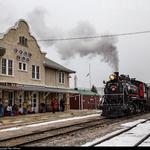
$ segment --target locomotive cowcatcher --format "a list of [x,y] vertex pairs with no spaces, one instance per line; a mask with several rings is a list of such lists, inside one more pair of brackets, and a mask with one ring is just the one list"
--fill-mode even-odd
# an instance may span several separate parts
[[105,82],[103,83],[105,83],[103,100],[101,108],[102,110],[102,114],[100,115],[107,117],[107,118],[111,118],[125,116],[138,113],[141,112],[149,111],[150,105],[149,97],[148,92],[148,87],[144,82],[136,80],[135,78],[130,78],[129,75],[119,75],[119,72],[115,72],[109,76],[109,81]]

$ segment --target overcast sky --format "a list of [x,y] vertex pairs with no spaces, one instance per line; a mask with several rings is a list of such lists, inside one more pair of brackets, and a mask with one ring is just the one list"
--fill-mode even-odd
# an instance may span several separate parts
[[[74,37],[91,36],[107,34],[115,34],[133,32],[150,30],[150,0],[4,0],[0,0],[0,7],[1,13],[0,18],[1,22],[0,29],[0,33],[5,32],[10,27],[14,25],[21,18],[26,20],[30,27],[31,34],[35,36],[36,39],[44,39],[63,38]],[[135,77],[139,80],[149,83],[150,81],[150,66],[149,68],[150,60],[150,33],[143,34],[117,37],[112,39],[99,39],[69,41],[49,42],[38,42],[42,51],[47,52],[47,57],[75,71],[78,79],[77,83],[78,87],[89,88],[89,76],[86,77],[89,71],[89,63],[91,67],[91,83],[98,87],[103,86],[102,80],[107,80],[109,75],[114,71],[118,69],[121,74],[128,74],[132,77]],[[74,73],[70,81],[70,86],[74,88]],[[101,49],[103,41],[105,41],[106,49]],[[113,63],[117,64],[118,68],[113,64]],[[108,47],[113,49],[108,50]]]

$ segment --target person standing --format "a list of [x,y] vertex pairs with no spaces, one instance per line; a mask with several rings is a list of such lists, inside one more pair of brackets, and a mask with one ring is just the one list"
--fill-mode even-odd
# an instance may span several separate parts
[[61,99],[60,102],[60,109],[63,113],[64,112],[65,104],[63,103],[65,103],[64,99]]
[[55,113],[55,107],[56,101],[54,97],[51,102],[51,104],[52,112]]

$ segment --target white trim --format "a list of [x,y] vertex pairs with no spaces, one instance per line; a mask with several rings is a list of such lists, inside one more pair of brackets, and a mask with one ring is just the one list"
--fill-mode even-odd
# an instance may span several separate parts
[[[65,72],[58,72],[58,83],[64,85],[65,83]],[[59,76],[60,78],[61,81],[59,81]],[[64,79],[63,77],[64,74]],[[63,81],[63,82],[62,83],[62,81]]]
[[[32,67],[35,66],[35,71],[34,69],[35,73],[35,78],[32,77],[32,80],[37,80],[41,80],[41,76],[40,67],[39,65],[32,65]],[[37,77],[37,67],[39,67],[39,79]],[[33,70],[32,69],[32,71],[33,71]]]
[[[2,57],[1,60],[1,71],[0,75],[8,76],[13,77],[14,77],[14,59],[11,59]],[[9,75],[8,72],[8,60],[11,60],[12,62],[12,75]],[[6,74],[3,74],[2,71],[2,60],[5,59],[6,59]]]
[[[0,76],[11,77],[15,78],[14,77],[16,76],[12,75],[10,75],[2,74],[1,72]],[[10,81],[5,81],[8,82]]]
[[31,80],[36,81],[41,81],[41,79],[37,79],[31,78]]
[[[19,61],[18,64],[19,65],[20,62],[21,64],[21,69],[18,68],[18,71],[29,72],[27,71],[28,69],[27,70],[28,67],[26,62],[23,62]],[[23,64],[26,64],[26,70],[23,70]],[[19,67],[20,66],[18,66],[18,67]]]

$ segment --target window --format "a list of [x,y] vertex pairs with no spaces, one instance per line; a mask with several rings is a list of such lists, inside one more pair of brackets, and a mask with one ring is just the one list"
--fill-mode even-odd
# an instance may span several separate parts
[[32,78],[35,79],[35,67],[36,66],[32,65]]
[[19,69],[22,70],[22,63],[19,62]]
[[27,64],[23,62],[19,62],[19,70],[26,71],[27,71]]
[[6,63],[7,62],[6,59],[2,59],[2,74],[6,74],[6,66],[7,68]]
[[36,66],[36,78],[39,79],[39,66]]
[[13,92],[9,92],[8,95],[8,105],[9,103],[12,107],[13,104],[14,98],[14,93]]
[[13,61],[8,59],[2,58],[2,74],[11,75],[13,74]]
[[19,95],[19,100],[18,98],[19,102],[19,107],[21,108],[22,107],[23,99],[23,95]]
[[23,37],[25,36],[20,36],[19,39],[19,44],[24,45],[22,46],[27,46],[27,38]]
[[40,79],[40,75],[39,66],[32,65],[32,78],[35,79]]
[[59,72],[59,83],[64,83],[64,73],[63,72]]
[[12,60],[8,60],[8,75],[12,75]]

